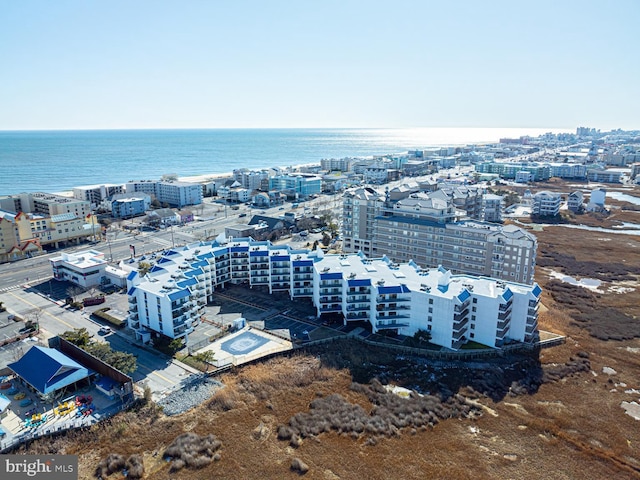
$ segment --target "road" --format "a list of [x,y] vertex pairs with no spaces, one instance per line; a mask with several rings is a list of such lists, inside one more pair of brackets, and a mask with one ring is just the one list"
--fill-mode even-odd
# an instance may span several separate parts
[[[55,303],[45,296],[30,289],[18,289],[0,293],[0,299],[9,312],[23,317],[35,311],[39,312],[39,322],[41,330],[40,338],[46,343],[49,338],[75,328],[84,328],[97,339],[101,339],[109,343],[116,350],[134,354],[137,358],[138,368],[132,375],[135,382],[141,382],[151,388],[155,400],[160,399],[166,393],[176,387],[190,375],[190,371],[181,367],[178,363],[159,353],[136,344],[132,336],[123,331],[116,332],[103,336],[99,332],[101,324],[91,319],[88,312],[81,312],[71,311],[66,308]],[[3,354],[0,348],[0,367],[11,361],[15,361],[12,352],[8,352],[9,357]]]

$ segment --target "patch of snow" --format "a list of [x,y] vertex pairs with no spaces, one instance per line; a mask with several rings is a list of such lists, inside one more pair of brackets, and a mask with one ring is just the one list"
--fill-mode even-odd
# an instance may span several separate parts
[[640,405],[636,402],[628,402],[622,401],[621,406],[625,411],[626,414],[630,416],[636,420],[640,420]]
[[607,366],[603,367],[602,372],[603,374],[612,375],[616,375],[617,373],[617,371],[610,367],[605,367]]

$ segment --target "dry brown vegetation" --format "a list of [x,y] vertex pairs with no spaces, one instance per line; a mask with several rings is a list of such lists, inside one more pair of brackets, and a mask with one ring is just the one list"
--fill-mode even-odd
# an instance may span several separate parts
[[[640,423],[624,413],[620,402],[640,400],[640,383],[640,338],[633,338],[640,308],[637,267],[640,263],[640,244],[638,237],[571,230],[556,225],[537,233],[541,251],[551,264],[537,270],[537,280],[545,290],[540,317],[541,327],[568,335],[564,345],[540,351],[540,357],[520,356],[464,366],[404,357],[345,341],[240,369],[219,378],[226,385],[205,404],[177,417],[166,417],[151,406],[142,406],[82,432],[32,443],[20,451],[80,454],[80,478],[92,479],[101,465],[107,471],[134,455],[141,455],[145,478],[198,480],[211,478],[238,479],[381,479],[398,478],[511,479],[640,478]],[[163,457],[176,439],[182,439],[176,452],[182,454],[193,438],[195,459],[204,451],[209,459],[196,469],[186,466],[175,473]],[[602,276],[601,294],[553,281],[545,268],[596,278],[589,268]],[[382,385],[391,383],[422,392],[402,398],[383,391]],[[609,288],[620,284],[634,290],[619,294]],[[616,335],[623,340],[600,340]],[[117,472],[107,478],[120,478]]]

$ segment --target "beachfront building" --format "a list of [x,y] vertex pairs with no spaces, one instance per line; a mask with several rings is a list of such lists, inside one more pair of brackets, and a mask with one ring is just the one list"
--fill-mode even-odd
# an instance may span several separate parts
[[[424,267],[436,267],[441,265],[457,274],[477,275],[530,284],[533,282],[537,243],[535,236],[519,227],[464,219],[467,213],[456,208],[451,197],[441,194],[413,193],[397,201],[390,201],[390,196],[372,189],[357,189],[346,193],[343,200],[343,251],[348,252],[362,252],[369,256],[386,256],[397,262],[413,261]],[[478,198],[482,206],[482,195]]]
[[65,196],[40,192],[33,193],[24,193],[0,197],[0,209],[9,212],[18,213],[20,212],[38,214],[44,216],[53,216],[67,213],[72,214],[77,218],[84,218],[91,213],[91,206],[90,202]]
[[161,204],[165,204],[175,208],[181,208],[191,205],[198,205],[202,203],[203,195],[203,189],[201,184],[176,181],[161,181],[141,180],[143,181],[129,182],[126,185],[126,192],[131,193],[135,192],[144,193],[151,196],[157,200]]
[[537,193],[533,197],[532,211],[531,216],[546,216],[550,217],[559,215],[560,209],[562,202],[562,198],[559,193],[547,191],[542,191]]
[[233,240],[225,244],[203,243],[167,250],[143,278],[135,270],[128,276],[129,324],[143,339],[159,333],[172,338],[184,338],[201,319],[206,303],[214,300],[216,291],[229,283],[245,284],[249,287],[288,292],[291,298],[310,298],[320,315],[340,315],[345,325],[350,322],[366,322],[373,332],[392,330],[404,335],[411,335],[420,330],[430,332],[433,343],[456,350],[471,340],[496,348],[511,342],[531,342],[537,340],[537,309],[541,291],[538,286],[471,276],[458,276],[443,268],[423,269],[413,262],[398,265],[387,258],[369,259],[364,254],[326,255],[319,250],[312,252],[245,238]]
[[270,174],[268,170],[253,171],[245,168],[241,169],[237,169],[233,171],[233,178],[244,188],[252,192],[258,190],[264,191],[268,190],[268,183]]
[[296,173],[288,173],[274,176],[269,179],[269,189],[283,192],[292,198],[299,199],[307,198],[312,195],[320,194],[322,190],[322,179],[319,175]]
[[75,199],[86,201],[90,203],[93,208],[97,208],[102,202],[115,195],[122,194],[125,192],[125,186],[122,184],[119,185],[115,184],[103,184],[101,185],[93,185],[74,187],[72,191]]

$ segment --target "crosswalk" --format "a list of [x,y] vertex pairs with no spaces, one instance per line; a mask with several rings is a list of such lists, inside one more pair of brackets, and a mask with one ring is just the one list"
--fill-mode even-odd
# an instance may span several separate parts
[[0,288],[0,293],[7,292],[19,289],[23,287],[23,285],[11,285],[13,286],[9,286]]

